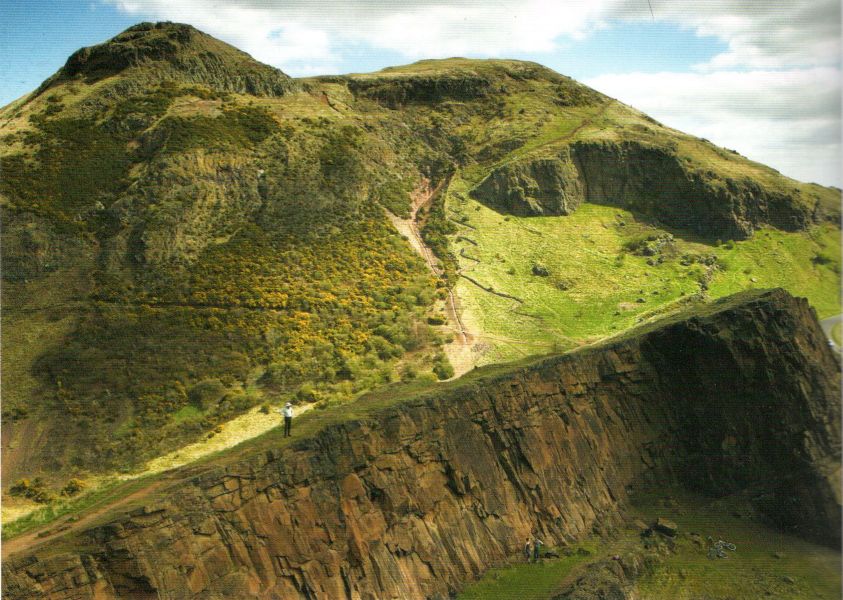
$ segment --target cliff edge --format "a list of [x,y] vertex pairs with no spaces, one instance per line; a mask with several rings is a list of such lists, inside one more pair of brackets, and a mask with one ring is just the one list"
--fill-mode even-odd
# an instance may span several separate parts
[[643,482],[676,482],[715,495],[751,488],[760,509],[775,523],[803,536],[839,547],[840,378],[837,363],[807,302],[777,290],[743,294],[600,345],[506,370],[479,370],[459,383],[402,400],[360,419],[337,423],[285,448],[273,437],[159,493],[145,505],[42,549],[28,550],[3,562],[4,598],[444,598],[496,562],[515,553],[530,531],[538,531],[547,544],[560,545],[611,527],[621,520],[630,487]]

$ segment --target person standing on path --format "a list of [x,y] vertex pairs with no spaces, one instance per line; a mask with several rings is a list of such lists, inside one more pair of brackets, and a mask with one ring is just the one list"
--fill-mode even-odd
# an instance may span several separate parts
[[288,401],[280,412],[281,412],[284,418],[284,437],[290,437],[291,433],[291,429],[293,414],[293,408],[291,402]]
[[544,542],[537,537],[535,537],[533,543],[533,556],[534,562],[538,563],[540,559],[540,553],[541,547]]
[[531,551],[531,541],[529,537],[528,537],[525,544],[524,549],[524,553],[526,561],[528,562],[530,561]]

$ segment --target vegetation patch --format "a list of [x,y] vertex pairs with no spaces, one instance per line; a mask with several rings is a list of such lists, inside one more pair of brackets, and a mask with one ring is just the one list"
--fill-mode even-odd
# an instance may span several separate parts
[[456,596],[457,600],[508,600],[515,598],[526,600],[547,600],[573,572],[575,568],[594,559],[594,555],[601,545],[594,539],[566,548],[549,548],[545,549],[558,557],[544,558],[538,563],[528,563],[523,558],[514,560],[509,564],[491,569],[478,581],[467,586]]
[[[53,410],[67,417],[67,445],[73,440],[75,460],[88,467],[125,467],[173,448],[270,397],[290,396],[306,400],[348,401],[361,392],[397,378],[396,365],[401,356],[443,343],[441,336],[426,323],[425,314],[433,299],[435,286],[418,258],[408,252],[386,223],[376,218],[374,206],[371,218],[344,224],[333,236],[313,243],[299,232],[271,233],[253,226],[246,227],[224,244],[210,247],[186,272],[183,267],[147,274],[133,286],[108,285],[96,292],[98,303],[67,338],[41,356],[35,370],[54,391]],[[437,374],[447,379],[449,364],[437,361]],[[57,440],[53,454],[61,461],[61,441]]]
[[278,125],[268,110],[258,107],[242,106],[224,110],[221,116],[213,117],[201,115],[190,117],[173,116],[164,118],[158,125],[156,132],[164,141],[160,152],[165,155],[185,152],[201,148],[212,151],[222,151],[234,149],[246,149],[263,141],[278,129]]
[[[771,229],[761,230],[747,240],[718,245],[657,227],[625,210],[583,203],[571,216],[543,217],[504,216],[467,197],[465,181],[456,175],[448,192],[446,208],[458,223],[467,216],[472,243],[466,242],[467,227],[448,239],[464,276],[456,287],[467,321],[480,331],[491,350],[480,361],[485,364],[579,345],[630,327],[644,319],[680,308],[689,302],[717,298],[751,288],[783,287],[795,295],[806,296],[822,317],[840,313],[839,257],[830,250],[840,246],[840,230],[831,225],[818,225],[806,232],[789,233]],[[811,261],[819,253],[824,253],[829,260]],[[499,294],[507,294],[524,301],[520,304]],[[535,267],[551,276],[535,276]]]
[[0,180],[0,190],[12,200],[14,208],[28,210],[37,214],[56,217],[59,222],[82,222],[93,213],[107,207],[116,195],[126,187],[128,171],[131,161],[126,145],[128,139],[105,130],[93,119],[71,118],[37,119],[38,129],[30,135],[30,144],[37,145],[34,157],[18,154],[0,158],[3,176]]

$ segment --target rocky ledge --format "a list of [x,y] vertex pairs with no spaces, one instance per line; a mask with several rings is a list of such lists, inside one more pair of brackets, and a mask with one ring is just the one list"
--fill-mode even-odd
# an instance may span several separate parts
[[617,523],[626,505],[629,486],[646,482],[678,483],[716,496],[751,487],[760,509],[773,521],[797,534],[839,546],[840,377],[837,364],[808,302],[776,290],[742,295],[611,342],[504,371],[479,371],[463,382],[402,401],[362,419],[338,423],[288,447],[262,446],[159,493],[143,506],[43,549],[15,555],[3,563],[3,598],[295,598],[326,599],[445,598],[493,564],[519,551],[525,537],[534,530],[550,545],[562,545]]
[[798,231],[824,219],[837,220],[837,215],[826,214],[819,201],[807,198],[795,188],[787,191],[771,189],[750,178],[723,177],[711,171],[701,172],[693,169],[668,148],[631,141],[622,143],[589,141],[574,143],[561,149],[556,156],[526,159],[504,164],[491,172],[472,192],[473,197],[497,210],[521,216],[570,214],[583,202],[622,207],[656,217],[667,225],[713,238],[730,239],[745,239],[761,226],[770,225],[786,231]]

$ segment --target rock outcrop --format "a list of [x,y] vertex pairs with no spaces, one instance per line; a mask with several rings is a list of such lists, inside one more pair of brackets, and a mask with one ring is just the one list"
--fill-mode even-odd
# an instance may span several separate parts
[[637,549],[633,549],[620,556],[610,558],[599,561],[589,566],[586,572],[569,585],[560,593],[554,596],[552,600],[635,600],[640,597],[635,585],[636,580],[652,572],[661,560],[658,554],[643,552]]
[[538,159],[524,162],[508,163],[495,170],[472,191],[472,195],[496,210],[522,216],[545,215],[567,215],[572,213],[586,197],[585,188],[574,163],[570,157],[570,152],[566,149],[558,159]]
[[103,44],[82,48],[71,55],[62,69],[42,84],[35,94],[40,94],[57,82],[75,78],[82,78],[89,83],[111,76],[133,67],[143,66],[153,69],[161,80],[172,80],[203,84],[215,90],[263,96],[281,96],[298,88],[292,79],[281,71],[257,61],[247,54],[199,31],[190,25],[166,22],[153,23],[138,23]]
[[709,172],[701,172],[686,164],[671,149],[637,142],[577,142],[563,148],[556,157],[548,158],[529,158],[505,164],[494,170],[472,192],[473,197],[498,210],[518,215],[568,215],[582,202],[622,207],[656,217],[665,224],[714,238],[729,239],[745,239],[761,225],[770,225],[786,231],[802,230],[823,216],[818,206],[810,206],[795,190],[790,193],[769,188],[750,178],[732,178]]
[[348,81],[349,90],[353,93],[373,100],[392,108],[397,108],[403,105],[414,103],[430,103],[451,100],[472,100],[489,96],[494,90],[492,80],[481,75],[465,74],[446,76],[428,76],[380,77],[368,79],[352,79]]
[[840,501],[835,482],[840,455],[839,367],[807,302],[779,290],[744,295],[604,345],[548,359],[510,371],[479,372],[466,381],[374,411],[370,417],[333,425],[284,449],[269,442],[160,493],[142,507],[41,550],[4,560],[4,598],[444,598],[494,563],[514,554],[530,531],[538,531],[547,544],[563,544],[615,524],[626,503],[628,486],[641,482],[676,481],[717,495],[754,485],[768,515],[798,534],[839,545]]

